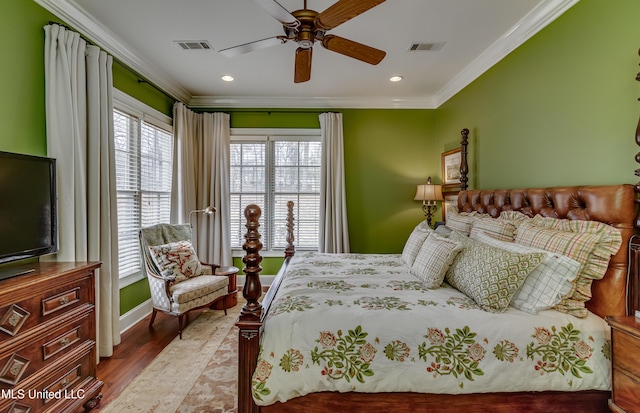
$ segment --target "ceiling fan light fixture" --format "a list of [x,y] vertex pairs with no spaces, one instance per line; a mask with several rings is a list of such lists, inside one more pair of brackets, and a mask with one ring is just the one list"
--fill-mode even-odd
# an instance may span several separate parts
[[230,82],[234,81],[234,77],[230,75],[223,75],[222,74],[221,79],[226,82]]
[[398,82],[402,80],[403,80],[403,76],[397,75],[393,75],[395,76],[392,76],[388,79],[392,82]]
[[294,67],[294,83],[310,81],[312,51],[315,42],[320,42],[324,48],[351,58],[376,66],[385,57],[386,52],[351,40],[334,35],[329,35],[325,33],[382,3],[386,0],[337,0],[321,13],[307,8],[307,1],[304,0],[303,9],[294,10],[290,12],[276,0],[252,0],[273,17],[281,23],[285,35],[277,36],[243,44],[220,50],[219,53],[229,57],[273,45],[277,42],[284,43],[291,41],[297,43]]

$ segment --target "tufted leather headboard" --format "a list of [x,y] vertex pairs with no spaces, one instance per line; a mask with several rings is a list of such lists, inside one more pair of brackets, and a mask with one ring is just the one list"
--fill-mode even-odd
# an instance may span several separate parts
[[592,287],[592,298],[587,304],[588,309],[601,317],[627,315],[627,304],[628,246],[630,238],[634,234],[635,210],[635,191],[633,185],[624,184],[608,186],[579,186],[544,188],[500,190],[471,190],[461,191],[458,195],[458,209],[462,212],[476,211],[498,217],[502,211],[511,210],[521,212],[529,216],[539,215],[562,219],[599,221],[613,226],[622,232],[622,247],[612,258],[607,271],[603,279],[594,281]]

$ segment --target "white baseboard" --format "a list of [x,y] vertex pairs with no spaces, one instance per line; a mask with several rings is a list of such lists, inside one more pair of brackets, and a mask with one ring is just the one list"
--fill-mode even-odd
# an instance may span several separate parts
[[151,299],[149,299],[144,302],[140,304],[124,314],[120,316],[119,320],[120,324],[120,333],[123,333],[150,314],[151,314],[153,308]]
[[[274,279],[275,279],[275,275],[260,275],[260,279],[262,287],[266,286],[270,286]],[[237,278],[237,285],[239,286],[243,286],[245,282],[245,275],[238,275]]]
[[[150,314],[151,314],[153,308],[151,299],[150,298],[119,317],[120,327],[120,334],[123,333]],[[275,278],[275,275],[260,275],[261,286],[270,286]],[[237,285],[240,286],[244,285],[245,281],[245,275],[237,275]]]

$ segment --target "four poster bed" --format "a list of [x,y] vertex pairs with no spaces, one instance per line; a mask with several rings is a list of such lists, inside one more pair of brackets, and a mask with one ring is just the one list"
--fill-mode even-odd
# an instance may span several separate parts
[[[250,204],[245,211],[246,223],[244,304],[239,320],[239,372],[238,412],[249,412],[497,412],[607,412],[611,385],[609,328],[603,318],[631,314],[638,301],[638,251],[632,239],[640,221],[635,212],[639,185],[581,186],[508,190],[466,190],[468,168],[466,161],[468,129],[462,131],[461,191],[458,197],[458,214],[447,215],[447,229],[434,231],[421,224],[414,229],[401,255],[295,253],[292,206],[289,202],[288,235],[284,264],[261,303],[259,207]],[[545,290],[547,279],[556,278],[562,267],[567,275],[555,287],[553,304],[533,295],[531,288]],[[635,140],[640,146],[640,122]],[[575,251],[582,248],[586,244],[584,256]],[[548,271],[551,260],[557,266]]]

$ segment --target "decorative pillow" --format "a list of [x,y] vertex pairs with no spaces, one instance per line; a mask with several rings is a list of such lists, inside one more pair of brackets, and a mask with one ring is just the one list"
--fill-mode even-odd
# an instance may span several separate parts
[[414,228],[416,229],[420,229],[426,231],[431,231],[432,229],[429,225],[426,219],[422,221]]
[[431,289],[439,287],[443,282],[445,275],[453,260],[462,248],[462,243],[449,240],[436,234],[431,234],[424,242],[421,247],[409,272],[419,278],[425,286],[427,288]]
[[540,311],[551,308],[559,303],[562,299],[567,297],[573,288],[573,283],[577,276],[580,267],[580,263],[570,258],[557,253],[550,252],[510,242],[499,241],[485,233],[479,233],[477,240],[511,252],[522,253],[540,252],[545,254],[541,263],[528,275],[519,291],[515,295],[511,303],[513,307],[532,314],[536,314]]
[[451,229],[445,225],[440,225],[435,228],[435,233],[441,236],[447,238],[450,234],[452,231],[452,229]]
[[492,237],[504,241],[513,241],[515,238],[516,225],[509,220],[501,220],[488,217],[479,219],[474,222],[469,235],[472,238],[477,238],[479,232],[483,232],[488,234]]
[[187,241],[181,241],[177,242],[156,246],[149,246],[150,253],[154,261],[160,270],[161,275],[167,278],[174,277],[176,282],[180,282],[192,277],[204,274],[204,268],[201,264],[192,246],[191,242]]
[[446,214],[446,226],[455,231],[459,231],[467,235],[469,235],[474,222],[479,218],[475,211],[470,213],[461,212],[463,213],[451,212]]
[[403,249],[401,258],[404,263],[408,266],[412,266],[415,259],[422,245],[425,240],[430,234],[434,232],[428,225],[423,225],[423,223],[419,223],[414,229],[407,240]]
[[451,285],[471,298],[482,308],[486,311],[497,313],[505,311],[530,272],[542,261],[544,253],[530,253],[524,254],[512,253],[477,241],[470,238],[465,242],[463,250],[457,255],[445,276],[445,280]]
[[523,213],[518,211],[502,211],[498,219],[503,220],[507,220],[512,222],[516,224],[516,227],[519,223],[530,220],[531,218]]
[[573,289],[568,297],[563,299],[554,309],[579,317],[586,317],[588,313],[584,303],[591,298],[591,285],[593,280],[603,278],[608,266],[611,255],[617,252],[621,244],[621,233],[616,229],[608,225],[594,221],[566,220],[536,216],[529,221],[521,223],[516,232],[516,243],[558,253],[569,257],[579,262],[581,266],[577,277],[573,283]]

